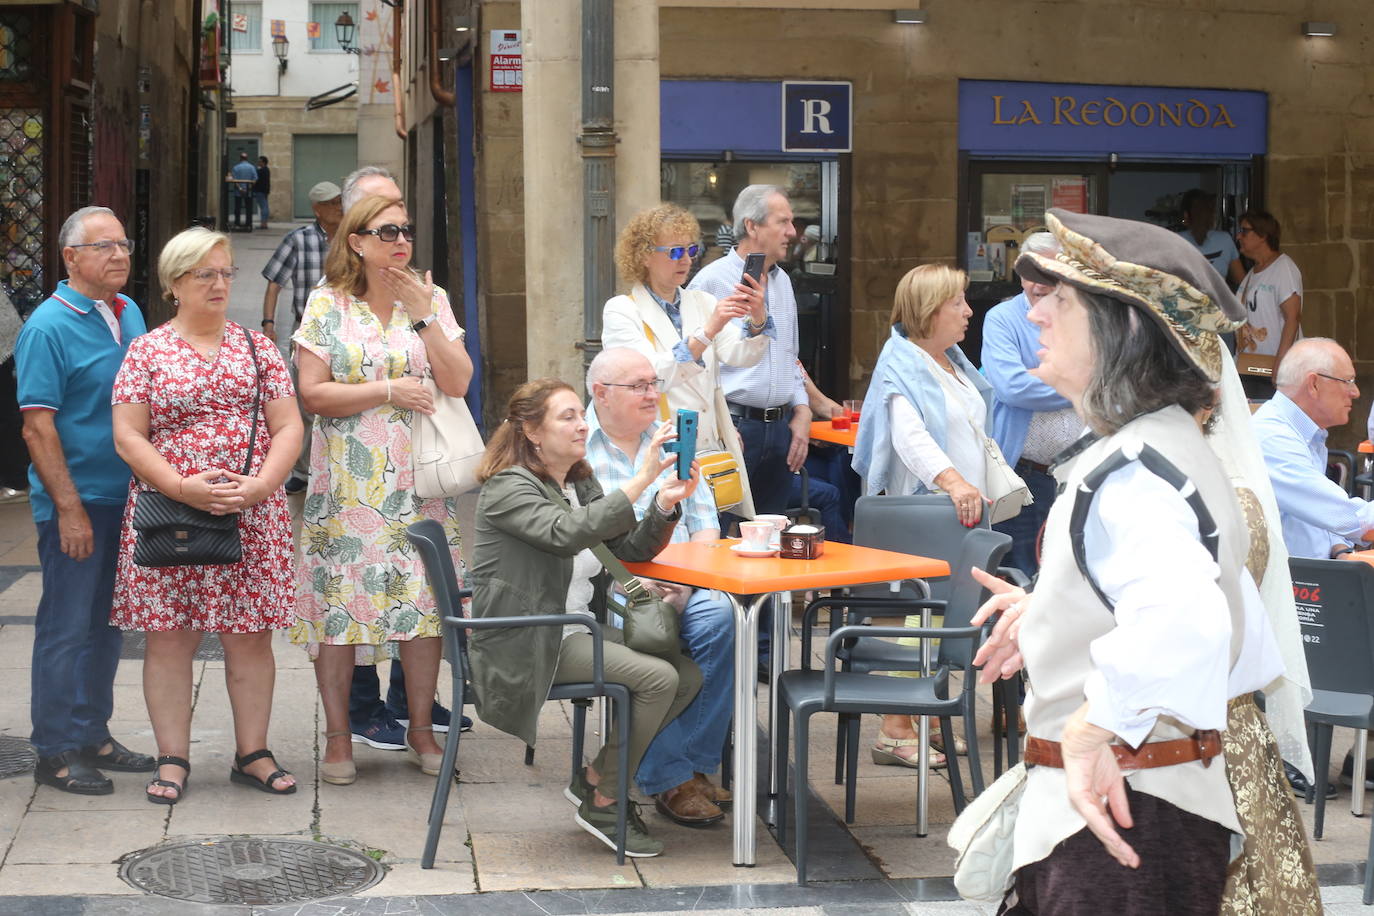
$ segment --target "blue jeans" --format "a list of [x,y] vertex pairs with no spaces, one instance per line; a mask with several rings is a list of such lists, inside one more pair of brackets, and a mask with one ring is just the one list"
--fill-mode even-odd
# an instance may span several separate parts
[[255,192],[253,194],[253,198],[260,212],[260,221],[263,225],[267,223],[270,215],[269,211],[268,194],[265,192]]
[[791,431],[783,419],[770,422],[760,420],[731,417],[741,437],[742,454],[749,481],[756,512],[760,514],[781,514],[788,506],[794,476],[787,467],[787,456],[791,441]]
[[702,688],[681,714],[666,724],[650,743],[636,774],[636,782],[644,793],[652,795],[672,789],[691,779],[696,772],[713,774],[720,764],[721,752],[732,719],[734,623],[732,610],[727,599],[718,592],[696,588],[689,598],[681,616],[681,636],[691,658],[702,671]]
[[[825,540],[843,543],[852,543],[852,536],[842,510],[843,501],[840,490],[825,480],[816,476],[810,476],[808,501],[811,508],[817,511],[825,528]],[[799,474],[794,476],[789,501],[789,507],[801,506],[801,478]]]
[[1022,462],[1018,462],[1015,469],[1027,485],[1034,500],[1032,505],[1023,507],[1018,515],[994,526],[995,530],[1010,535],[1014,541],[1004,564],[1020,569],[1028,578],[1036,576],[1039,566],[1036,556],[1036,541],[1055,499],[1057,483],[1052,476],[1031,468]]
[[360,730],[387,714],[393,718],[408,718],[406,712],[408,708],[403,670],[400,660],[396,658],[391,665],[390,681],[386,703],[381,702],[380,683],[376,665],[355,665],[350,689],[349,704],[350,725],[355,729]]
[[62,552],[57,519],[38,523],[38,553],[42,569],[43,589],[36,615],[31,674],[31,742],[40,757],[50,757],[67,751],[103,744],[109,737],[108,722],[113,712],[113,683],[122,645],[122,632],[109,624],[124,506],[84,504],[93,529],[93,555],[79,562]]
[[[837,488],[839,495],[839,510],[846,524],[852,529],[855,503],[862,494],[861,480],[851,467],[851,456],[847,448],[837,445],[818,445],[813,442],[809,448],[806,467],[812,481],[819,479]],[[827,537],[829,537],[829,526],[827,522]]]

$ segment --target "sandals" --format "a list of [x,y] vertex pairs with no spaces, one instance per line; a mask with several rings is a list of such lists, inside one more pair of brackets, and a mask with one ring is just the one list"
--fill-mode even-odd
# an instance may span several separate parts
[[[939,733],[932,732],[930,739],[930,745],[933,750],[943,753],[945,750],[943,743],[942,737]],[[959,756],[967,756],[968,750],[966,741],[961,737],[955,736],[954,740],[955,750],[955,754]]]
[[181,768],[186,772],[180,783],[168,779],[155,778],[146,785],[149,790],[154,786],[175,789],[177,793],[173,796],[146,795],[147,801],[154,804],[172,806],[179,802],[186,794],[191,766],[187,759],[171,755],[161,755],[156,760],[156,766],[159,770],[162,765],[173,765]]
[[[355,782],[357,774],[355,762],[351,758],[345,761],[329,762],[321,759],[318,765],[320,777],[324,782],[334,785],[349,785]],[[336,731],[327,731],[323,733],[326,740],[337,737],[351,736],[351,730],[345,729]]]
[[[870,749],[873,763],[878,765],[899,766],[920,769],[919,754],[908,758],[895,753],[898,747],[917,746],[921,743],[919,738],[892,738],[880,732],[878,736],[878,744]],[[929,760],[930,769],[938,769],[947,766],[948,761],[943,753],[932,751]]]
[[297,789],[295,784],[279,789],[273,787],[272,783],[281,778],[291,775],[288,771],[278,768],[263,780],[243,771],[243,767],[263,758],[272,759],[276,763],[274,755],[267,749],[261,749],[245,755],[236,755],[235,764],[231,769],[229,775],[230,781],[236,784],[247,786],[274,795],[285,795],[294,794]]

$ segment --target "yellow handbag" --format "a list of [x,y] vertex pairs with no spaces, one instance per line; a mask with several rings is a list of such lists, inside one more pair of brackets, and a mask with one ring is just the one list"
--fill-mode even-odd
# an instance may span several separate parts
[[[728,451],[720,449],[698,449],[696,457],[701,469],[702,478],[710,487],[718,512],[724,512],[738,507],[744,500],[743,475],[734,456]],[[658,401],[660,419],[666,421],[670,416],[670,410],[666,394],[660,392]],[[643,326],[650,343],[657,349],[656,338],[646,321]]]

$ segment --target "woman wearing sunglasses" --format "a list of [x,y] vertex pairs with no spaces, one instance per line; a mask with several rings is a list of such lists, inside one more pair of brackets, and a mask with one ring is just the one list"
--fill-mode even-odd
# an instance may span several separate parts
[[[410,268],[415,233],[404,207],[394,199],[370,195],[349,208],[330,245],[322,284],[312,292],[295,337],[300,395],[307,410],[315,414],[307,495],[302,516],[294,640],[312,654],[326,720],[326,751],[320,767],[322,780],[341,786],[355,781],[347,700],[354,664],[398,655],[413,697],[434,695],[441,653],[440,618],[420,560],[404,535],[406,525],[425,517],[444,524],[460,580],[464,577],[454,499],[421,499],[413,493],[411,438],[414,413],[433,413],[433,396],[421,381],[428,377],[446,396],[464,396],[473,370],[445,292]],[[434,737],[429,703],[413,703],[407,737],[409,759],[428,775],[438,774],[441,751]]]
[[[684,289],[694,258],[701,252],[700,227],[694,216],[675,204],[661,204],[634,215],[621,233],[616,245],[616,263],[623,280],[631,285],[630,293],[612,298],[603,308],[603,348],[628,347],[647,355],[662,382],[661,417],[666,420],[670,410],[687,409],[698,411],[698,452],[717,449],[731,452],[740,471],[745,467],[738,439],[719,386],[719,363],[742,367],[756,364],[766,352],[766,309],[761,286],[751,278],[737,286],[734,294],[719,300],[702,291]],[[746,474],[740,473],[744,501],[733,511],[746,518],[755,515]]]

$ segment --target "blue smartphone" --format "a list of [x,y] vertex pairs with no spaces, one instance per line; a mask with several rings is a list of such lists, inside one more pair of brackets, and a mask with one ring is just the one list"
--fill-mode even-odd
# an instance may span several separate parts
[[665,450],[677,454],[677,477],[681,480],[689,480],[691,476],[691,467],[695,457],[698,420],[698,412],[686,409],[678,409],[676,416],[676,425],[677,439],[664,445]]

